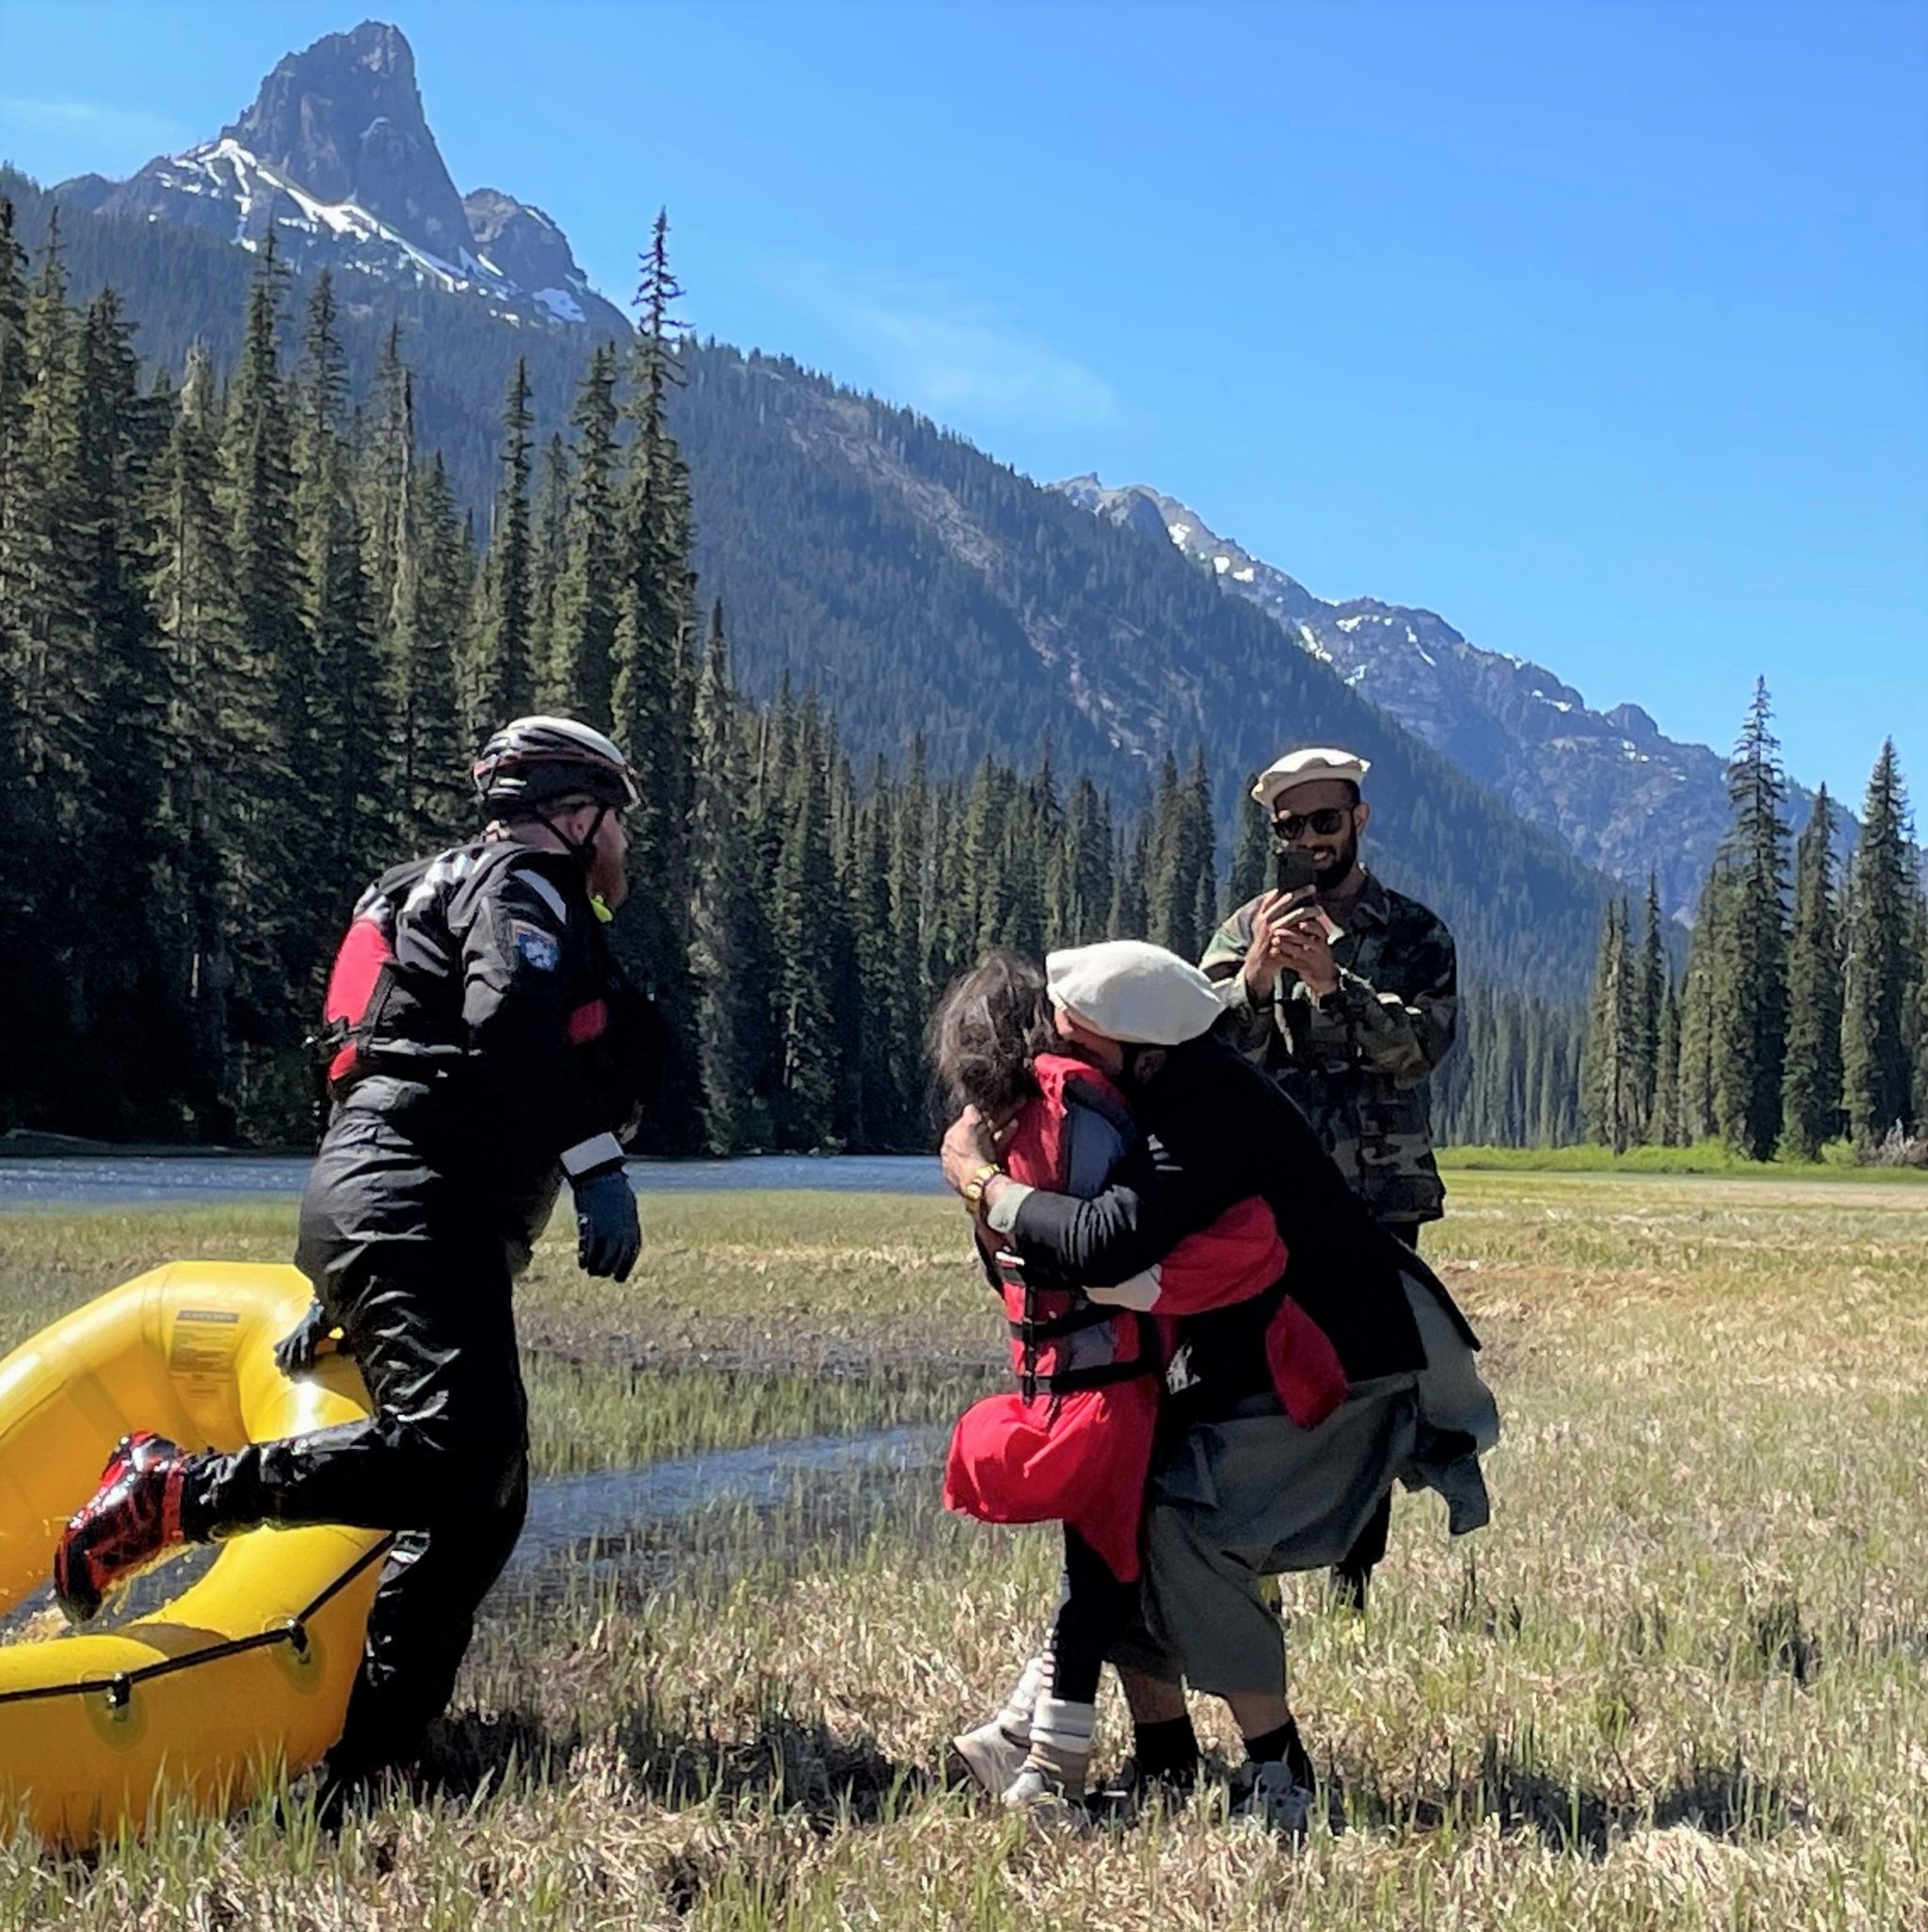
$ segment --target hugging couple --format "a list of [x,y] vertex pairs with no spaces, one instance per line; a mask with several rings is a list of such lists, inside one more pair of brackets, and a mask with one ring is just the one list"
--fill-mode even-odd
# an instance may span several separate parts
[[1134,1726],[1129,1789],[1183,1791],[1196,1781],[1199,1758],[1185,1687],[1225,1699],[1248,1752],[1233,1781],[1232,1809],[1291,1832],[1307,1825],[1314,1771],[1288,1703],[1283,1632],[1269,1577],[1338,1563],[1396,1480],[1442,1493],[1455,1536],[1487,1520],[1479,1457],[1498,1438],[1498,1411],[1472,1361],[1477,1339],[1429,1266],[1374,1220],[1284,1091],[1222,1037],[1223,1001],[1204,973],[1166,950],[1134,940],[1052,952],[1043,970],[1011,953],[992,953],[951,988],[931,1023],[932,1058],[956,1116],[941,1146],[945,1179],[965,1199],[987,1276],[1005,1304],[1018,1391],[979,1402],[957,1424],[946,1467],[946,1505],[986,1521],[1063,1523],[1063,1588],[1048,1635],[994,1716],[956,1741],[972,1779],[1014,1808],[1056,1810],[1082,1800],[1088,1778],[1101,1665],[1117,1665]]

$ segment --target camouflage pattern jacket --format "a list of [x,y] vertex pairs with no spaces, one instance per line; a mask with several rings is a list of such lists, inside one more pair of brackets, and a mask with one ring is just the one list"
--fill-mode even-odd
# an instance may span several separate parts
[[1252,1002],[1241,973],[1252,934],[1255,899],[1239,908],[1215,933],[1201,963],[1212,978],[1221,979],[1237,1045],[1276,1077],[1307,1116],[1352,1185],[1382,1222],[1438,1219],[1445,1196],[1431,1146],[1428,1077],[1454,1042],[1457,1014],[1456,962],[1452,936],[1433,911],[1369,877],[1331,950],[1339,970],[1339,991],[1320,1004],[1293,973],[1281,973],[1271,1000]]

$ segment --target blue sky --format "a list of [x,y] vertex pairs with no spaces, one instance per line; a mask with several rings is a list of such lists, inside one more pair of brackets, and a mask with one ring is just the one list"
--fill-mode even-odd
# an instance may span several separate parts
[[[741,4],[495,6],[408,0],[389,13],[412,40],[428,115],[458,186],[499,185],[554,214],[601,287],[623,299],[651,216],[667,202],[690,318],[706,334],[781,351],[937,416],[1030,475],[1150,481],[1326,597],[1369,594],[1435,608],[1479,643],[1539,659],[1601,706],[1638,700],[1674,735],[1727,745],[1758,671],[1769,677],[1791,768],[1857,801],[1885,732],[1928,800],[1928,3],[1834,4],[1235,5]],[[89,169],[119,175],[231,120],[281,54],[362,16],[314,3],[108,8],[0,0],[0,153],[47,181]]]

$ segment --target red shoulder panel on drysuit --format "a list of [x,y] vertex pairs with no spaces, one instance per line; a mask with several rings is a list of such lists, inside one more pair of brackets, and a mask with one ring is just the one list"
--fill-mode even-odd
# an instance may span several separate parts
[[[324,1004],[324,1021],[352,1029],[360,1025],[366,1013],[378,975],[394,958],[392,935],[378,915],[366,913],[352,920],[339,948],[331,969]],[[352,1038],[338,1051],[329,1063],[329,1076],[331,1081],[344,1077],[354,1066],[357,1049]]]

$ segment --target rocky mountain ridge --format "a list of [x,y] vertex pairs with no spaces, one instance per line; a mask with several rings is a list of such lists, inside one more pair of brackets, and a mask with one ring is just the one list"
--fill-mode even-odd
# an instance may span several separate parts
[[560,229],[545,213],[491,187],[458,194],[426,121],[410,47],[399,28],[367,21],[349,33],[328,36],[277,64],[246,111],[215,138],[173,156],[157,157],[124,183],[88,175],[59,185],[62,201],[108,216],[192,226],[253,250],[272,232],[278,247],[304,268],[330,267],[351,290],[356,278],[434,288],[474,299],[513,325],[624,330],[622,314],[591,288]]
[[[1143,484],[1108,488],[1089,473],[1056,486],[1075,503],[1124,527],[1167,539],[1231,592],[1267,613],[1300,650],[1330,666],[1359,696],[1389,714],[1534,824],[1554,833],[1577,857],[1638,888],[1653,870],[1668,912],[1687,916],[1729,819],[1723,757],[1707,747],[1669,739],[1642,707],[1626,702],[1603,713],[1588,707],[1581,692],[1537,663],[1474,645],[1435,612],[1362,598],[1334,603],[1319,598],[1283,571],[1216,533],[1187,506]],[[1796,822],[1805,822],[1808,795],[1799,792],[1791,802]],[[1737,717],[1746,693],[1736,692]]]

